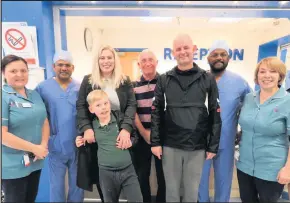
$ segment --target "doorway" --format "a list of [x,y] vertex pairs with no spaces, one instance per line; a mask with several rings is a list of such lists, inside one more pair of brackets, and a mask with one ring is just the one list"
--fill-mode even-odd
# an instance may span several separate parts
[[123,73],[129,77],[131,81],[136,81],[141,76],[141,72],[138,66],[138,57],[140,52],[133,52],[127,51],[129,52],[117,52],[120,58],[121,65],[123,69]]

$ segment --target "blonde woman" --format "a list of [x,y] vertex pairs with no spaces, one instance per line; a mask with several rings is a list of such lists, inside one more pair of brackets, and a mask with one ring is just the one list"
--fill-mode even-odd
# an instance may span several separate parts
[[[121,126],[121,130],[117,139],[120,143],[123,149],[126,149],[131,146],[130,135],[132,133],[134,117],[136,112],[137,104],[130,79],[122,73],[122,69],[118,55],[112,47],[108,46],[102,46],[99,50],[94,60],[92,72],[91,74],[85,76],[81,85],[77,102],[77,127],[81,134],[84,134],[84,140],[91,145],[90,150],[96,154],[91,158],[97,159],[97,145],[95,141],[94,133],[92,125],[95,115],[90,113],[88,109],[89,105],[86,99],[89,93],[95,89],[101,89],[105,91],[109,97],[112,110],[119,110],[126,115],[125,116]],[[91,171],[94,170],[93,173],[98,176],[98,171],[97,160],[91,160],[96,165],[89,167]],[[94,181],[89,183],[91,184],[96,183],[98,187],[99,193],[103,200],[97,177],[94,177]]]
[[290,135],[290,94],[287,93],[284,87],[281,87],[286,74],[286,65],[276,57],[270,57],[262,60],[257,66],[255,73],[255,82],[262,88],[258,91],[247,95],[240,113],[239,122],[242,132],[241,140],[239,148],[240,150],[240,155],[237,162],[237,173],[239,185],[240,195],[242,202],[277,202],[282,193],[285,184],[290,183],[290,159],[289,142],[288,138]]

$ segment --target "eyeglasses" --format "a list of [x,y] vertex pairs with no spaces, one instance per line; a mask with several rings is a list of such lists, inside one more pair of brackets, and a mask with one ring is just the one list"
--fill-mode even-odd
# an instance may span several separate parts
[[66,66],[64,67],[69,68],[73,65],[71,64],[69,64],[57,63],[58,64],[54,64],[59,67],[63,67]]
[[217,54],[219,53],[215,53],[210,55],[209,56],[213,58],[218,58],[220,56],[222,58],[227,58],[229,55],[225,53]]

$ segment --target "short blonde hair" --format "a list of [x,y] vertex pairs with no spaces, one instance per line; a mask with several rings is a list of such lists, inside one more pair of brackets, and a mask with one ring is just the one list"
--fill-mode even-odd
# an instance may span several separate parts
[[110,46],[108,45],[104,45],[106,46],[101,46],[97,54],[95,55],[93,63],[92,73],[89,79],[90,84],[91,84],[93,88],[93,90],[95,85],[100,87],[103,88],[104,86],[104,84],[102,80],[102,75],[101,70],[99,64],[99,58],[104,50],[108,50],[112,52],[114,59],[115,62],[112,77],[113,86],[116,88],[117,88],[127,79],[125,75],[122,72],[122,68],[120,60],[118,55],[114,49]]
[[255,70],[255,74],[254,81],[258,86],[258,74],[260,66],[263,64],[265,65],[272,70],[278,71],[280,78],[278,82],[279,85],[283,85],[282,84],[286,76],[287,68],[286,70],[286,65],[277,57],[269,57],[262,59],[257,65]]
[[108,98],[108,97],[107,93],[102,90],[94,90],[88,94],[87,99],[88,104],[91,105],[95,102],[100,100],[103,99]]

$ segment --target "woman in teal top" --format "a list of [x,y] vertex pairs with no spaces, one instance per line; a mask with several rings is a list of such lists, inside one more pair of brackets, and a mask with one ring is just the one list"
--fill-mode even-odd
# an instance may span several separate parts
[[237,173],[241,198],[242,202],[277,202],[281,195],[285,184],[290,183],[290,160],[289,151],[290,121],[290,96],[281,85],[286,75],[286,65],[276,57],[270,57],[262,60],[257,66],[255,73],[255,82],[262,88],[258,91],[253,93],[249,93],[246,97],[241,111],[239,121],[242,131],[242,135],[240,145],[240,155],[237,162]]
[[2,88],[2,185],[4,193],[4,202],[21,202],[30,203],[34,202],[38,191],[38,186],[41,170],[43,166],[43,160],[48,154],[47,146],[49,135],[49,124],[47,118],[45,106],[40,96],[36,91],[24,88],[28,81],[28,68],[27,63],[23,58],[13,55],[9,55],[2,58],[1,69],[2,73],[5,79],[5,83]]

